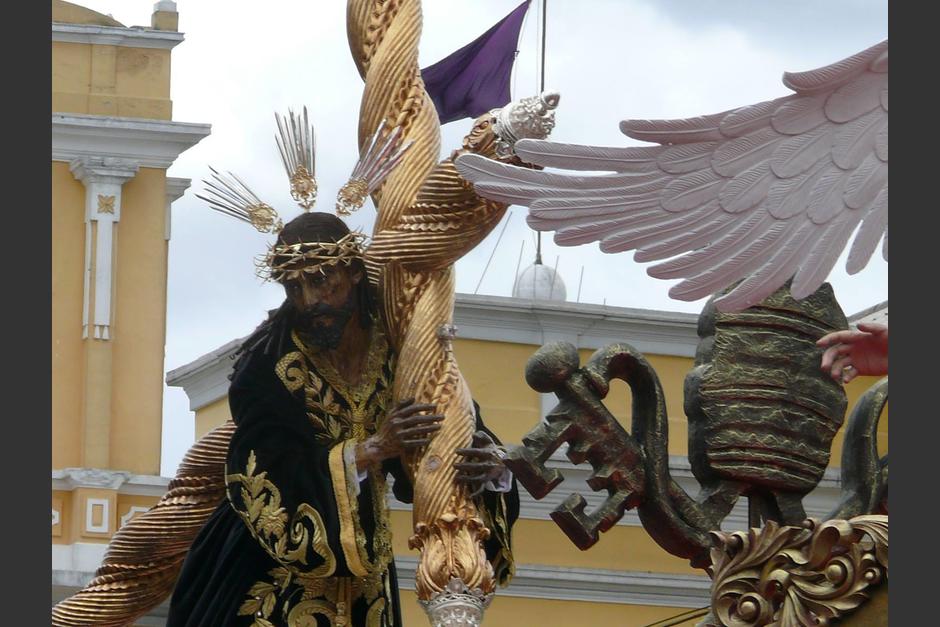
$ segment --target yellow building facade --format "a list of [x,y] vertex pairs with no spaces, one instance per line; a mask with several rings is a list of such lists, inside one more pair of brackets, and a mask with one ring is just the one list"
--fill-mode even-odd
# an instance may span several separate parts
[[[695,495],[699,488],[687,461],[688,431],[683,406],[683,380],[693,364],[697,342],[697,315],[515,298],[458,294],[455,313],[458,336],[454,343],[458,361],[488,426],[507,444],[516,445],[558,403],[554,396],[540,394],[528,387],[524,379],[525,363],[542,344],[564,340],[577,346],[583,362],[598,348],[621,341],[640,349],[657,372],[667,400],[671,476],[689,493]],[[556,452],[547,464],[562,471],[565,481],[541,501],[535,500],[520,487],[521,513],[513,534],[516,574],[510,587],[499,590],[484,623],[492,627],[595,625],[642,626],[708,604],[710,581],[705,574],[661,549],[645,532],[635,511],[630,511],[589,550],[580,552],[548,516],[572,491],[584,495],[592,507],[603,500],[584,483],[592,469],[587,465],[574,466],[562,452]],[[228,378],[240,340],[235,340],[167,374],[168,385],[184,387],[194,412],[197,438],[230,417],[227,401]],[[403,616],[406,625],[427,625],[412,588],[417,555],[406,547],[412,531],[410,505],[391,500],[395,555],[402,589]],[[841,432],[834,445],[831,465],[819,487],[804,502],[809,517],[823,517],[835,504],[840,493]],[[629,429],[629,386],[616,381],[606,402],[613,414]],[[726,520],[725,529],[745,529],[747,522],[746,502],[743,498]],[[861,377],[847,387],[850,409],[875,379]],[[887,417],[879,425],[879,447],[887,449]]]
[[188,188],[190,181],[166,176],[166,171],[181,153],[210,133],[209,125],[173,121],[170,87],[172,49],[182,41],[175,2],[156,2],[149,27],[126,27],[109,17],[69,2],[52,0],[52,430],[52,560],[54,599],[84,584],[98,566],[108,541],[122,524],[157,501],[168,481],[160,476],[168,240],[170,236],[170,204]]

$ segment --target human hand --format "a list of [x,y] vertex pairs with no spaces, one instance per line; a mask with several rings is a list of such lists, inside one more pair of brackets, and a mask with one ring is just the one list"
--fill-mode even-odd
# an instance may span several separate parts
[[434,435],[441,427],[440,422],[445,417],[440,414],[431,414],[421,413],[435,410],[434,404],[416,404],[414,397],[399,402],[380,425],[376,433],[357,445],[356,452],[357,468],[361,470],[376,462],[400,455],[404,452],[426,446]]
[[473,435],[472,448],[461,448],[456,450],[457,454],[463,457],[463,461],[455,462],[454,467],[457,471],[455,480],[466,485],[471,491],[471,498],[481,494],[485,487],[487,482],[496,480],[504,473],[505,467],[499,452],[499,448],[485,431],[478,431]]
[[829,371],[831,378],[846,384],[859,375],[880,376],[888,373],[888,326],[871,323],[859,323],[856,330],[847,330],[830,333],[819,339],[816,344],[821,347],[827,347],[822,357],[821,370]]

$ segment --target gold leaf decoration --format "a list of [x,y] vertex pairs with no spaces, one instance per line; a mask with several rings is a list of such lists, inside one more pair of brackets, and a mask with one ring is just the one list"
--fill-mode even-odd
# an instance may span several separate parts
[[98,202],[97,211],[99,213],[115,214],[115,203],[116,197],[113,195],[103,195],[99,194],[97,197]]
[[770,520],[763,528],[733,533],[711,532],[717,546],[712,549],[713,571],[712,614],[702,623],[702,627],[759,627],[770,624],[781,627],[801,627],[809,625],[827,625],[859,607],[870,595],[875,587],[887,578],[888,534],[888,516],[866,515],[847,520],[832,520],[822,523],[813,519],[807,520],[802,527],[783,526]]

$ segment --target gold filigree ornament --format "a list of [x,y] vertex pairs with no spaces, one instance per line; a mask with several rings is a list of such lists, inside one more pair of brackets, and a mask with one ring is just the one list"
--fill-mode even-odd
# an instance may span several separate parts
[[336,211],[338,215],[350,215],[364,204],[366,197],[378,188],[398,163],[413,142],[409,141],[402,144],[402,127],[391,128],[383,118],[363,152],[348,181],[340,190],[337,196]]
[[283,228],[283,223],[274,208],[260,200],[256,194],[235,175],[229,172],[227,177],[223,175],[210,166],[212,174],[212,180],[204,180],[207,196],[195,195],[209,204],[210,208],[249,224],[260,232],[277,233]]
[[309,124],[307,110],[304,106],[302,117],[289,110],[287,117],[274,113],[278,129],[275,139],[282,161],[290,183],[291,196],[305,211],[309,211],[316,203],[318,188],[315,178],[315,136],[313,126]]
[[761,529],[730,533],[711,532],[717,546],[712,551],[713,579],[711,613],[699,627],[759,627],[765,625],[785,627],[824,626],[858,608],[888,576],[888,517],[881,515],[865,515],[846,520],[830,520],[823,523],[810,519],[801,526],[780,526],[771,520]]
[[243,519],[252,535],[259,540],[263,548],[279,563],[291,567],[297,564],[307,566],[310,552],[322,559],[324,563],[309,571],[311,575],[323,577],[332,575],[336,566],[336,559],[326,539],[326,527],[319,512],[307,503],[302,503],[297,506],[293,515],[289,515],[281,503],[280,491],[267,477],[267,471],[257,472],[257,461],[253,449],[249,454],[244,475],[240,473],[226,474],[226,483],[240,485],[241,507],[233,501],[234,510]]
[[100,214],[114,214],[115,210],[115,195],[103,195],[99,194],[97,197],[98,201],[98,205],[97,212]]
[[416,574],[416,591],[421,599],[434,599],[453,591],[449,586],[455,578],[481,599],[489,599],[495,588],[492,566],[488,561],[482,543],[491,534],[474,509],[459,501],[456,496],[452,495],[447,510],[436,520],[430,523],[420,522],[415,525],[415,534],[408,539],[409,548],[422,550],[427,553],[425,560],[419,561]]

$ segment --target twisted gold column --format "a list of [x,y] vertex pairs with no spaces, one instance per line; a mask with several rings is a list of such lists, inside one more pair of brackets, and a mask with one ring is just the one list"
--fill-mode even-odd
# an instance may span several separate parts
[[225,495],[224,468],[228,445],[235,428],[234,423],[228,421],[207,434],[192,446],[184,457],[166,493],[154,507],[132,519],[115,533],[109,545],[102,564],[89,584],[76,594],[62,601],[52,609],[52,627],[81,626],[117,627],[129,624],[163,601],[171,593],[186,554],[198,532]]
[[[475,422],[470,392],[453,355],[454,263],[483,239],[502,218],[507,206],[480,199],[459,175],[450,159],[439,164],[440,132],[436,111],[424,88],[418,64],[418,43],[422,26],[420,0],[349,0],[347,29],[352,56],[365,82],[360,112],[359,137],[360,149],[382,120],[403,128],[404,139],[415,143],[373,198],[378,211],[373,240],[368,252],[370,265],[377,268],[390,339],[399,352],[394,388],[395,400],[414,396],[419,402],[433,403],[444,416],[441,429],[427,448],[410,460],[414,481],[414,534],[408,544],[421,550],[416,578],[417,598],[425,602],[444,592],[453,577],[467,587],[489,595],[495,588],[494,574],[482,544],[489,534],[465,489],[455,482],[455,449],[470,446]],[[464,149],[492,154],[492,129],[484,115],[465,142]]]

